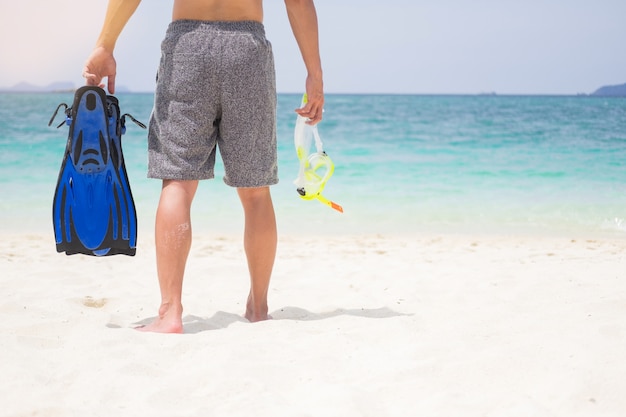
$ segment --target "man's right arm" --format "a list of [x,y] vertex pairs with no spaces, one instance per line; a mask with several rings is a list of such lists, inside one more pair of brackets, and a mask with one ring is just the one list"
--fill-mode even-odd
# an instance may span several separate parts
[[308,103],[301,109],[295,111],[302,116],[309,118],[311,124],[318,123],[322,118],[322,114],[324,102],[323,78],[319,46],[317,14],[313,0],[284,0],[292,30],[297,42],[307,71],[306,88],[308,99]]
[[139,5],[142,0],[109,0],[103,26],[93,51],[87,60],[83,71],[83,75],[86,79],[88,85],[101,85],[102,79],[106,77],[108,80],[108,90],[112,95],[115,91],[116,64],[113,53],[117,40],[123,29]]

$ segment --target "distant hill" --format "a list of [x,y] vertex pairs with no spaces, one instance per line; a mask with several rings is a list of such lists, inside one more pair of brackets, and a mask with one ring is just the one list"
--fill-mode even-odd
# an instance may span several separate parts
[[0,91],[5,92],[29,93],[32,92],[63,92],[74,91],[75,87],[73,83],[69,82],[57,82],[50,84],[46,86],[39,86],[35,85],[25,82],[21,82],[9,88],[0,88]]
[[[21,82],[13,86],[6,88],[0,87],[0,92],[25,93],[43,93],[74,92],[76,89],[75,85],[71,82],[55,82],[45,86],[39,86],[31,84],[27,82]],[[121,85],[116,87],[116,93],[127,93],[132,91],[127,87]]]
[[600,88],[591,94],[593,96],[599,96],[622,97],[626,97],[626,84],[620,84],[622,85],[604,86]]

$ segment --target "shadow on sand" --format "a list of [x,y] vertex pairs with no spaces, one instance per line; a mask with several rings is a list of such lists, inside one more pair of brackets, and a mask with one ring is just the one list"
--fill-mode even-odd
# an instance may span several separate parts
[[[315,313],[298,307],[288,306],[276,310],[270,314],[274,320],[312,321],[328,319],[341,316],[351,316],[372,319],[384,319],[405,316],[411,316],[414,314],[409,314],[396,312],[386,307],[374,309],[367,309],[363,308],[355,309],[337,309],[329,312]],[[209,318],[192,315],[183,316],[184,334],[196,334],[206,331],[223,329],[236,322],[248,323],[247,319],[240,315],[219,311]],[[134,327],[146,325],[154,321],[155,317],[149,317],[133,324]],[[107,328],[123,328],[118,324],[108,323]]]
[[[373,319],[383,319],[404,316],[410,316],[411,314],[398,313],[386,307],[375,309],[338,309],[328,312],[314,313],[304,309],[296,307],[288,306],[276,310],[270,314],[274,320],[314,321],[328,319],[341,316],[352,316]],[[219,311],[209,318],[192,315],[188,315],[183,318],[184,334],[194,334],[206,331],[223,329],[234,323],[240,322],[245,323],[249,322],[243,317],[236,314]],[[150,318],[136,324],[139,325],[149,323],[154,319]]]

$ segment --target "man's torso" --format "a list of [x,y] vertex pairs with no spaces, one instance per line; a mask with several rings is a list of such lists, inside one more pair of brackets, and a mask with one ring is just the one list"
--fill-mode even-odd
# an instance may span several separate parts
[[197,20],[222,21],[238,21],[249,20],[263,22],[263,15],[262,0],[175,0],[173,8],[173,20],[182,20],[186,19]]

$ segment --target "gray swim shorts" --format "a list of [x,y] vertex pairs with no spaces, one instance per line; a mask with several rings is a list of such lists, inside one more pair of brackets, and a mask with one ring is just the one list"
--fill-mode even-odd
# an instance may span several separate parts
[[265,38],[264,26],[258,22],[212,22],[183,20],[171,22],[161,46],[162,52],[158,73],[154,107],[150,121],[148,178],[195,180],[214,178],[214,169],[217,147],[224,163],[226,184],[236,187],[259,187],[277,184],[276,113],[276,95],[274,61],[271,45]]

